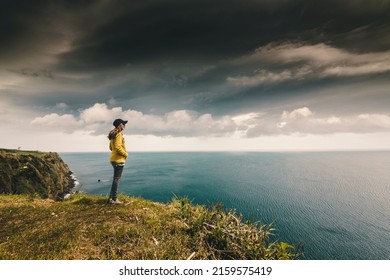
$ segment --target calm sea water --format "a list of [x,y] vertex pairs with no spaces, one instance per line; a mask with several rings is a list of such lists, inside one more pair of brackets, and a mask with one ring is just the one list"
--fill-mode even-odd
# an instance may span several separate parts
[[[323,152],[289,153],[177,153],[131,153],[127,162],[120,185],[120,192],[160,202],[169,202],[174,196],[190,198],[195,204],[207,204],[222,202],[226,208],[236,209],[248,219],[269,224],[273,222],[277,230],[275,238],[295,244],[301,241],[304,243],[305,259],[390,259],[390,152]],[[112,168],[108,161],[109,153],[64,153],[60,155],[75,174],[82,185],[82,190],[89,193],[108,195],[111,186]]]

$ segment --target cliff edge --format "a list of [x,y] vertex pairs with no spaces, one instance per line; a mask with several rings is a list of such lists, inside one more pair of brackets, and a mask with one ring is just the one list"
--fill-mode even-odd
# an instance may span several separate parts
[[272,227],[259,224],[255,225],[243,221],[241,216],[234,212],[225,210],[219,205],[208,207],[190,204],[189,199],[174,199],[169,204],[157,203],[137,197],[120,196],[123,205],[111,205],[106,203],[107,197],[82,194],[76,194],[64,201],[57,201],[25,195],[0,195],[0,260],[54,260],[58,259],[65,260],[77,259],[82,260],[205,260],[209,259],[213,260],[280,259],[293,259],[299,257],[294,246],[274,240]]
[[64,162],[57,153],[49,152],[27,151],[4,149],[0,149],[0,194],[25,194],[38,195],[42,198],[46,198],[59,199],[66,193],[72,189],[74,185],[74,181],[71,176],[72,173]]
[[0,149],[0,259],[26,260],[31,259],[119,259],[123,260],[134,259],[144,260],[149,259],[161,260],[168,259],[264,259],[293,259],[299,257],[298,247],[271,239],[273,228],[262,224],[253,224],[242,220],[242,216],[233,211],[226,210],[219,204],[209,207],[191,204],[189,198],[175,199],[170,203],[162,204],[134,197],[120,196],[123,205],[107,205],[107,198],[85,194],[75,194],[66,200],[54,201],[74,186],[70,170],[57,153],[49,153]]

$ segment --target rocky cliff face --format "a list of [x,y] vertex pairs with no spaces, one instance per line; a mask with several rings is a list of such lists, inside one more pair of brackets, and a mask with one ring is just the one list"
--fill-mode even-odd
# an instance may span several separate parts
[[72,189],[74,185],[74,181],[71,177],[71,172],[68,167],[63,161],[57,153],[48,153],[29,151],[8,150],[0,149],[0,194],[37,194],[43,198],[52,198],[57,199],[61,197]]

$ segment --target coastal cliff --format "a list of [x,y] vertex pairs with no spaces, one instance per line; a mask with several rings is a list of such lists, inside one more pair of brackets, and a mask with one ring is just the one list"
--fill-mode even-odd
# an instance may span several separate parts
[[157,260],[170,259],[232,259],[293,259],[299,257],[298,247],[272,239],[273,227],[260,224],[254,224],[242,220],[242,216],[233,211],[227,211],[219,204],[212,206],[192,205],[188,198],[175,198],[169,203],[158,203],[136,197],[120,195],[121,205],[108,205],[106,197],[78,193],[65,200],[55,201],[72,187],[73,182],[70,170],[57,153],[48,153],[0,149],[0,259],[26,260],[35,259],[122,259],[153,259]]
[[74,186],[74,181],[71,176],[71,172],[68,167],[57,153],[48,152],[24,151],[4,149],[0,149],[0,194],[26,194],[37,195],[42,198],[49,198],[56,199],[60,198]]

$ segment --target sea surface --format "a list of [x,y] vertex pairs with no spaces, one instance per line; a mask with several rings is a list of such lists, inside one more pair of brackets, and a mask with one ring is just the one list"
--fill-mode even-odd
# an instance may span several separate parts
[[[253,222],[272,223],[277,230],[274,239],[296,244],[302,241],[304,245],[304,259],[328,260],[383,259],[390,260],[390,152],[296,152],[287,153],[255,152],[236,153],[222,152],[180,152],[148,153],[131,153],[125,167],[119,189],[121,193],[161,202],[169,202],[174,197],[188,197],[195,204],[209,205],[221,202],[225,208],[235,209]],[[109,153],[61,153],[61,156],[75,174],[80,184],[82,191],[93,194],[108,195],[110,189],[113,171],[108,159]]]

